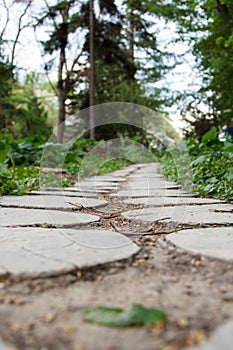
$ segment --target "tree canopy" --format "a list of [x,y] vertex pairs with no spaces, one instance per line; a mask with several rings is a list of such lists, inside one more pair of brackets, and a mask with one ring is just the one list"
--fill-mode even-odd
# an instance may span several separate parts
[[[176,52],[169,52],[160,45],[159,37],[163,23],[172,23],[177,33],[173,40],[188,44],[193,55],[202,80],[199,90],[189,93],[183,93],[181,97],[184,119],[190,123],[191,133],[200,136],[209,127],[213,125],[220,128],[232,123],[233,98],[232,94],[233,82],[233,67],[232,63],[233,45],[233,5],[231,0],[139,0],[91,0],[44,0],[39,4],[31,0],[13,1],[0,1],[1,9],[5,13],[0,31],[0,72],[2,76],[0,98],[0,127],[2,132],[13,132],[17,138],[27,133],[42,133],[47,136],[50,131],[47,121],[46,106],[35,88],[19,78],[20,67],[16,59],[16,49],[20,46],[24,31],[29,28],[36,33],[35,38],[40,46],[46,74],[50,76],[52,70],[56,72],[56,78],[50,79],[50,84],[57,102],[58,141],[63,142],[64,122],[68,115],[94,104],[109,102],[130,102],[144,105],[161,112],[165,105],[173,102],[171,93],[164,99],[166,87],[158,88],[159,84],[166,73],[178,63]],[[7,28],[13,20],[10,16],[9,5],[17,6],[18,16],[15,20],[14,32],[10,39],[6,36]],[[102,138],[106,131],[99,129],[96,138]],[[205,105],[205,111],[201,110],[200,102]],[[172,42],[174,49],[176,44]]]

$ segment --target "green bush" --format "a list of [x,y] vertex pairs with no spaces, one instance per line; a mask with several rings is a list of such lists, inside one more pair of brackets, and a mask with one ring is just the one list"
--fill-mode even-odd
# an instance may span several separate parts
[[28,191],[37,190],[39,186],[39,170],[33,167],[12,167],[8,169],[2,166],[0,168],[0,195],[22,195],[27,193]]
[[[132,162],[137,161],[145,162],[152,161],[144,149],[141,150],[137,147],[133,143],[127,146],[122,146],[122,148],[111,146],[109,154],[105,152],[105,145],[103,141],[94,141],[83,137],[78,139],[74,143],[68,142],[63,144],[59,144],[54,142],[45,142],[45,139],[39,136],[33,136],[17,140],[13,140],[12,135],[8,134],[0,136],[0,195],[8,195],[12,194],[17,195],[25,194],[29,191],[38,189],[40,185],[57,187],[64,186],[69,186],[74,183],[74,179],[67,177],[61,176],[61,172],[57,172],[46,170],[44,173],[43,168],[59,169],[71,176],[77,177],[88,176],[98,174],[103,174],[114,171],[128,165]],[[40,174],[41,167],[43,176]],[[97,154],[94,152],[96,146]]]
[[[178,178],[178,167],[179,159],[174,160],[172,154],[174,150],[165,150],[160,152],[159,156],[159,160],[161,163],[161,169],[163,173],[168,179],[181,182],[185,185],[185,187],[197,194],[203,196],[210,196],[231,201],[233,200],[233,188],[232,184],[233,178],[233,144],[229,142],[223,142],[218,139],[217,130],[213,127],[203,136],[201,142],[192,139],[187,141],[186,144],[189,154],[192,174],[186,174],[186,178],[181,181]],[[189,184],[188,179],[193,181]]]

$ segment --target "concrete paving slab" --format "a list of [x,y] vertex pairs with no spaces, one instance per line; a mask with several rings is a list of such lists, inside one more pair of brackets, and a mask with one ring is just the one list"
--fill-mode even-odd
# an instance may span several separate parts
[[150,179],[149,178],[141,181],[138,180],[136,181],[130,181],[122,186],[122,189],[127,190],[125,189],[130,189],[147,190],[147,189],[152,190],[161,189],[159,190],[170,189],[178,189],[182,187],[178,184],[170,182],[160,180]]
[[87,214],[76,212],[69,212],[54,210],[32,209],[10,208],[0,208],[0,227],[15,226],[41,225],[69,226],[73,226],[82,223],[88,223],[92,222],[99,221],[99,216],[95,215]]
[[130,198],[151,197],[190,197],[193,195],[189,193],[180,189],[175,190],[171,189],[166,189],[162,190],[158,189],[136,189],[132,188],[131,190],[120,190],[114,193],[109,194],[113,197],[124,198]]
[[150,169],[150,168],[158,170],[157,169],[159,168],[160,164],[157,162],[151,162],[147,163],[141,163],[136,165],[140,168],[145,168]]
[[116,232],[108,230],[84,230],[62,229],[54,229],[32,228],[27,227],[25,228],[1,228],[0,236],[1,274],[11,273],[12,274],[34,275],[57,274],[73,270],[75,268],[83,268],[111,262],[128,258],[135,254],[139,251],[139,247],[126,237]]
[[75,183],[75,186],[78,188],[88,187],[89,188],[106,188],[104,187],[118,188],[118,184],[116,182],[110,181],[93,181],[95,180],[91,178],[91,179]]
[[191,348],[185,349],[188,350],[231,350],[233,346],[232,347],[233,341],[233,320],[230,320],[218,328],[215,332],[213,332],[210,338],[205,342],[201,344]]
[[92,187],[83,188],[83,189],[79,187],[68,187],[64,189],[64,191],[68,191],[77,192],[81,193],[84,197],[88,192],[91,195],[97,195],[106,194],[110,191],[109,190],[100,188],[90,188]]
[[177,246],[187,251],[215,258],[226,260],[233,260],[233,227],[221,227],[219,228],[209,228],[186,230],[180,231],[167,235],[167,240],[171,242]]
[[[117,183],[121,183],[126,181],[125,177],[121,176],[117,176],[106,174],[108,175],[102,175],[94,176],[90,178],[86,178],[85,181],[94,182],[106,182]],[[84,180],[80,179],[79,182],[83,181]]]
[[117,183],[113,182],[106,182],[102,181],[100,182],[86,181],[84,182],[76,183],[75,186],[79,191],[81,191],[85,192],[89,190],[90,191],[96,192],[97,191],[108,191],[108,192],[112,191],[116,191],[119,187],[119,186]]
[[158,163],[149,163],[151,164],[146,164],[138,169],[138,170],[135,171],[135,173],[140,173],[138,172],[143,171],[147,174],[159,174],[159,170],[160,166]]
[[[98,198],[102,194],[104,193],[88,192],[76,191],[58,190],[56,191],[50,190],[46,191],[32,191],[27,195],[37,195],[56,196],[60,196],[73,197],[77,197],[94,198]],[[108,192],[107,190],[106,192]]]
[[111,173],[108,175],[115,176],[125,177],[127,176],[138,169],[138,166],[137,165],[134,165],[124,168],[121,169]]
[[183,224],[189,224],[193,225],[200,224],[233,224],[233,214],[232,210],[233,206],[228,204],[214,204],[212,205],[204,205],[200,206],[190,205],[185,206],[161,207],[145,208],[138,210],[133,210],[122,214],[125,218],[130,219],[134,219],[147,222],[153,222],[157,220],[172,221]]
[[182,186],[177,183],[172,181],[168,181],[163,178],[154,177],[136,178],[131,179],[133,178],[128,177],[127,180],[128,183],[133,183],[131,184],[139,183],[139,185],[143,183],[155,184],[155,183],[159,185],[165,185],[163,184],[174,186]]
[[25,195],[23,196],[2,196],[0,199],[0,206],[5,207],[33,208],[40,209],[40,208],[47,209],[74,209],[79,206],[87,208],[99,208],[106,205],[108,201],[98,199],[77,197],[60,196],[50,195],[51,196],[45,195]]
[[142,171],[140,172],[136,172],[129,175],[128,178],[130,180],[138,180],[142,179],[141,180],[149,178],[147,179],[156,179],[160,180],[165,178],[160,174],[158,173],[147,173]]
[[[96,189],[100,190],[99,193],[108,194],[111,192],[115,191],[119,188],[118,187],[112,186],[106,186],[104,187],[99,187]],[[90,185],[89,187],[87,186],[83,186],[85,187],[80,187],[80,191],[86,192],[89,189],[91,189]],[[95,188],[94,187],[93,192],[95,192]]]
[[160,177],[163,175],[158,171],[159,167],[158,165],[154,163],[154,165],[152,165],[140,166],[140,163],[139,166],[139,167],[132,173],[128,175],[133,177],[136,176],[151,176]]
[[142,204],[146,206],[158,206],[181,205],[197,205],[210,204],[223,203],[222,201],[215,199],[210,198],[190,197],[143,197],[139,198],[130,198],[122,201],[127,204],[133,204],[137,205]]
[[[72,186],[74,187],[63,187],[65,188],[57,187],[41,187],[39,192],[44,191],[61,191],[68,192],[68,191],[80,193],[85,195],[85,194],[89,193],[90,194],[101,195],[102,193],[106,193],[109,191],[105,190],[92,188],[88,188],[84,191],[85,190],[82,190],[78,187]],[[30,192],[33,193],[33,192],[34,191]]]
[[11,345],[4,342],[3,341],[0,337],[0,350],[15,350],[16,348],[11,346]]

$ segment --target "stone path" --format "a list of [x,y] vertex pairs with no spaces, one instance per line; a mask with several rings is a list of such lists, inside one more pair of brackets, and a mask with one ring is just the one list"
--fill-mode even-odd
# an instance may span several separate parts
[[[173,228],[173,233],[163,236],[158,239],[162,245],[165,240],[171,248],[175,247],[189,253],[222,261],[233,262],[233,205],[210,198],[197,198],[185,191],[176,183],[164,180],[158,172],[158,164],[151,164],[134,165],[107,175],[97,176],[79,181],[72,187],[64,189],[60,188],[45,188],[22,197],[10,196],[0,198],[0,289],[4,287],[4,282],[8,277],[13,281],[60,276],[67,274],[75,274],[80,270],[102,266],[111,263],[136,258],[141,249],[134,235],[140,238],[144,233],[148,234],[149,230],[143,231],[142,226],[160,224],[166,225]],[[219,350],[223,348],[229,350],[232,343],[233,325],[231,320],[213,334],[207,342],[202,345],[192,348],[196,350]],[[0,350],[13,349],[0,339]],[[115,217],[120,218],[123,226],[117,229]],[[129,224],[130,230],[124,230],[125,223]],[[112,226],[105,227],[107,222]]]

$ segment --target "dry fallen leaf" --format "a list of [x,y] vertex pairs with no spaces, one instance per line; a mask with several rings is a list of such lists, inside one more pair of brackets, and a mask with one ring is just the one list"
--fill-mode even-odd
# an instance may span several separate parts
[[63,327],[63,331],[67,334],[73,333],[74,329],[74,327],[72,325],[68,324]]
[[206,333],[202,330],[194,330],[190,332],[187,339],[187,346],[192,346],[200,343],[206,340]]
[[181,318],[177,320],[177,322],[178,326],[182,328],[186,328],[189,324],[189,321],[185,318]]
[[142,259],[136,259],[136,263],[141,264],[146,262],[146,259],[140,258]]
[[77,277],[80,278],[82,277],[82,272],[81,271],[77,271]]

